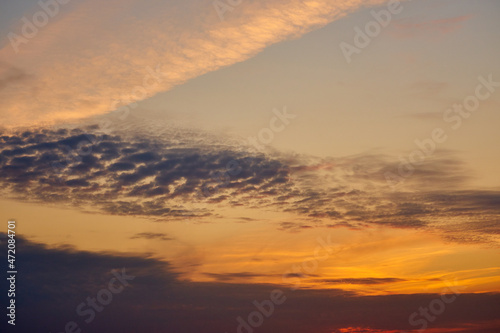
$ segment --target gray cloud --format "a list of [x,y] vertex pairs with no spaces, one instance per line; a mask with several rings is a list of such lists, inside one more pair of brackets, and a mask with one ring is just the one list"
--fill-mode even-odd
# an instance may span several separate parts
[[163,233],[156,233],[148,232],[144,232],[142,233],[138,233],[131,237],[131,239],[149,239],[147,240],[155,239],[159,240],[166,241],[174,240],[174,238],[169,237],[167,234]]
[[18,83],[30,78],[31,76],[21,69],[17,67],[9,65],[0,61],[0,90],[5,89],[7,86]]
[[354,284],[365,285],[374,285],[391,283],[408,281],[407,280],[398,278],[374,278],[368,277],[370,278],[356,278],[334,279],[327,279],[321,280],[321,282],[328,283],[336,284],[339,283]]

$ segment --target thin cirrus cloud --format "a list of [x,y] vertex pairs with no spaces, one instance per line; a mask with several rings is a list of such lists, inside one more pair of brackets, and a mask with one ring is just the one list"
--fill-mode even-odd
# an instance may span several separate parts
[[[163,221],[189,218],[216,221],[220,216],[215,212],[220,204],[228,207],[263,208],[288,213],[301,218],[300,221],[283,221],[278,228],[289,233],[319,227],[331,228],[344,227],[355,230],[378,226],[427,230],[438,233],[449,240],[462,243],[489,243],[497,246],[499,241],[500,190],[467,189],[468,170],[451,152],[436,152],[435,156],[416,168],[413,174],[395,192],[386,182],[384,173],[398,171],[398,163],[381,154],[319,159],[308,156],[291,156],[280,154],[258,154],[239,146],[194,139],[190,131],[165,132],[160,139],[134,135],[127,137],[125,133],[99,134],[93,125],[85,129],[35,130],[0,136],[0,182],[5,196],[31,202],[51,203],[73,207],[82,210],[117,215],[141,216]],[[137,238],[168,240],[166,235],[141,234]],[[318,169],[317,165],[329,165]]]
[[438,19],[420,22],[412,22],[408,20],[399,20],[394,22],[390,30],[393,36],[404,39],[410,38],[414,38],[418,36],[433,36],[433,37],[446,35],[459,29],[463,26],[464,22],[468,21],[474,17],[474,15],[470,14],[468,15],[464,15],[442,19]]
[[[58,14],[31,39],[25,44],[19,44],[19,53],[15,53],[9,42],[0,51],[0,61],[4,64],[0,69],[0,81],[9,83],[0,90],[0,98],[3,103],[0,113],[6,127],[10,127],[76,119],[109,112],[121,106],[150,97],[200,75],[247,59],[274,43],[301,35],[345,15],[361,6],[381,4],[383,0],[362,1],[358,0],[317,0],[313,1],[285,0],[243,2],[225,15],[225,20],[220,20],[211,0],[198,0],[195,6],[180,2],[160,2],[149,0],[148,7],[143,1],[129,0],[112,0],[106,2],[92,0],[74,4],[64,12]],[[6,80],[13,71],[21,71],[29,76],[29,80]],[[20,27],[13,27],[12,31],[20,34]]]

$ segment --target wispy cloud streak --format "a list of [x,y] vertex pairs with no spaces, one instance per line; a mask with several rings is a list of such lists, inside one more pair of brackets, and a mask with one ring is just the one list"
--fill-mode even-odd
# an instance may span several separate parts
[[[308,156],[297,156],[256,154],[242,146],[193,140],[191,131],[165,131],[162,139],[120,134],[99,135],[91,126],[85,132],[80,129],[39,130],[0,136],[0,182],[5,196],[31,201],[73,206],[83,210],[119,215],[141,216],[164,220],[209,217],[216,220],[215,210],[217,205],[232,207],[263,208],[290,213],[302,217],[301,221],[283,222],[278,228],[290,232],[297,232],[315,227],[346,227],[354,230],[379,226],[433,230],[454,241],[465,242],[488,242],[499,245],[500,190],[469,189],[465,186],[468,175],[462,163],[450,153],[442,152],[422,165],[411,179],[396,193],[385,183],[384,172],[398,163],[384,155],[367,155],[321,159]],[[228,175],[224,182],[216,182],[231,161],[239,166],[238,172]],[[141,235],[145,237],[158,237],[158,235]],[[77,150],[82,151],[80,155],[72,154]]]
[[283,40],[294,38],[343,16],[361,6],[379,4],[385,2],[381,0],[362,1],[358,0],[296,0],[252,1],[239,6],[222,23],[213,8],[211,0],[200,0],[193,3],[125,0],[98,1],[92,0],[74,4],[68,12],[58,14],[27,44],[20,45],[20,50],[17,55],[9,43],[0,50],[0,61],[9,65],[0,68],[0,77],[4,77],[16,67],[29,75],[29,80],[8,82],[0,91],[1,108],[0,115],[5,126],[28,125],[75,119],[108,112],[123,104],[147,98],[200,75],[248,59],[270,45]]

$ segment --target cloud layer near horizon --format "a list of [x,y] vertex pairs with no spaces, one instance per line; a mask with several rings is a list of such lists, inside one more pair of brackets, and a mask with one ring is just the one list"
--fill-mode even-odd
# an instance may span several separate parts
[[[47,123],[62,120],[71,120],[109,112],[121,106],[150,97],[200,75],[247,59],[274,43],[299,36],[313,29],[324,25],[362,6],[381,4],[383,0],[362,1],[358,0],[284,0],[243,2],[232,10],[225,13],[225,20],[221,21],[214,8],[212,0],[199,0],[195,3],[142,1],[140,10],[136,0],[112,0],[106,2],[92,0],[79,3],[73,3],[62,9],[25,44],[18,44],[19,54],[8,42],[0,51],[0,98],[3,102],[0,115],[6,127]],[[22,28],[18,26],[11,30],[21,36]]]
[[[23,304],[17,308],[16,326],[19,331],[26,332],[34,331],[57,332],[63,331],[67,322],[75,321],[83,331],[106,332],[181,332],[185,333],[204,332],[210,333],[237,332],[237,317],[247,318],[255,309],[254,301],[262,302],[269,299],[272,290],[280,289],[286,299],[284,303],[276,306],[272,314],[257,331],[279,333],[289,332],[306,333],[312,331],[322,333],[400,332],[404,330],[415,333],[420,326],[410,325],[408,319],[411,314],[441,296],[437,294],[420,294],[373,296],[366,297],[338,289],[320,290],[291,290],[285,286],[268,284],[235,284],[218,282],[204,283],[182,280],[171,264],[160,260],[132,255],[82,252],[67,247],[49,248],[41,244],[31,242],[19,237],[17,263],[23,274],[18,274],[16,303]],[[461,293],[429,327],[429,332],[493,333],[499,324],[496,308],[500,297],[499,293]],[[100,290],[108,288],[113,276],[113,268],[133,277],[121,292],[113,295],[110,303],[94,314],[96,319],[88,323],[89,312],[79,316],[75,309],[89,298],[100,298]],[[3,279],[0,285],[7,291],[7,280]],[[0,259],[7,260],[5,252],[1,252]],[[120,286],[120,282],[114,281],[116,289]],[[47,274],[47,269],[58,274]],[[90,309],[90,304],[82,309]]]

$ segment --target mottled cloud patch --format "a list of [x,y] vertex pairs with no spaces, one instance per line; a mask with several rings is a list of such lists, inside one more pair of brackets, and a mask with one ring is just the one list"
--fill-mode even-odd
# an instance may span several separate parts
[[[268,192],[286,186],[287,165],[277,160],[272,160],[262,155],[251,155],[232,148],[218,148],[189,145],[143,139],[124,140],[119,136],[87,132],[77,129],[27,131],[16,135],[4,135],[0,137],[0,154],[1,180],[5,184],[4,191],[9,191],[12,196],[31,201],[65,203],[81,207],[94,206],[104,212],[120,215],[136,215],[162,217],[183,217],[191,213],[197,216],[208,216],[211,212],[185,208],[185,202],[205,201],[209,203],[227,202],[230,197],[222,195],[227,191],[251,194]],[[228,182],[221,182],[219,176],[231,160],[241,165],[241,172],[232,175]]]
[[[296,216],[277,224],[278,230],[297,232],[320,227],[360,230],[377,226],[420,229],[435,232],[452,241],[498,244],[500,232],[500,190],[465,190],[469,174],[465,165],[450,152],[438,152],[415,170],[397,193],[387,185],[384,175],[387,170],[392,170],[398,166],[388,155],[365,155],[337,158],[298,157],[275,153],[270,154],[254,153],[248,148],[222,141],[212,141],[209,137],[193,139],[192,130],[164,131],[161,136],[139,135],[125,131],[101,134],[94,125],[84,130],[67,128],[33,130],[0,136],[0,180],[4,196],[26,201],[70,206],[85,211],[118,215],[141,216],[163,221],[192,219],[196,220],[224,218],[217,211],[219,206],[265,209],[290,213]],[[142,238],[161,239],[161,235],[135,235]],[[252,222],[247,217],[239,221]]]

